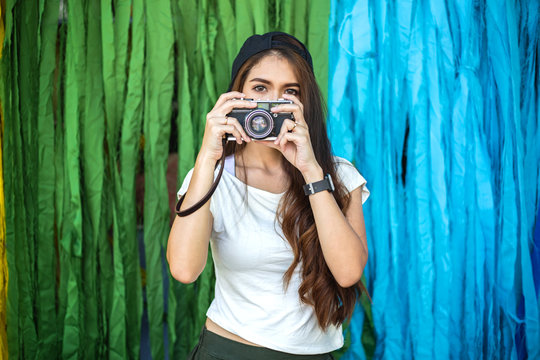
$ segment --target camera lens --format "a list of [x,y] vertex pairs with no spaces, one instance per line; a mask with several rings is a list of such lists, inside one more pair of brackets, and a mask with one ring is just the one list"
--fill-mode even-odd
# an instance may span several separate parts
[[273,119],[271,115],[267,112],[263,110],[254,110],[246,117],[245,122],[245,130],[249,136],[255,139],[261,139],[267,137],[271,132],[273,128]]
[[257,116],[253,118],[251,122],[251,126],[254,131],[255,132],[259,133],[263,132],[268,128],[268,124],[267,119],[262,116]]

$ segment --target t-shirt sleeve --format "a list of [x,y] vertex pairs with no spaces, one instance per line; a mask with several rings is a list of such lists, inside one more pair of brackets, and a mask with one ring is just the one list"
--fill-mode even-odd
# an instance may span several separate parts
[[359,172],[352,163],[345,159],[337,157],[335,157],[337,172],[337,174],[341,181],[350,193],[351,192],[360,186],[362,189],[362,203],[366,203],[364,202],[369,198],[370,192],[366,186],[367,181]]
[[186,175],[180,188],[177,193],[177,197],[178,199],[187,192],[193,173],[194,169],[192,168]]

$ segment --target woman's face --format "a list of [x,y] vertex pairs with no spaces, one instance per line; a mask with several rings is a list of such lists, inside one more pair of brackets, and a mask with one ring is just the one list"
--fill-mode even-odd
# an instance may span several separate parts
[[292,95],[299,96],[300,86],[298,80],[292,67],[286,59],[273,55],[268,55],[261,59],[261,61],[252,68],[247,77],[242,90],[246,97],[258,100],[276,100],[282,97],[284,93]]

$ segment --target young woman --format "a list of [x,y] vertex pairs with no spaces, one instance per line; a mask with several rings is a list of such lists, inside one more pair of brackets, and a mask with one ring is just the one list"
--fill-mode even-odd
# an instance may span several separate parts
[[[197,280],[206,265],[209,242],[212,248],[216,277],[215,297],[207,313],[207,320],[199,343],[190,356],[195,359],[332,359],[330,352],[343,346],[341,323],[351,315],[359,293],[359,283],[368,255],[362,205],[369,195],[364,179],[348,161],[332,156],[324,122],[325,117],[320,92],[314,76],[311,56],[303,44],[291,35],[273,32],[248,38],[234,61],[230,91],[220,96],[214,107],[207,115],[203,142],[193,169],[188,173],[179,192],[184,198],[181,209],[189,208],[207,194],[220,167],[216,166],[224,151],[226,157],[223,175],[210,201],[189,216],[175,218],[169,237],[167,255],[172,275],[184,284]],[[238,120],[227,115],[234,109],[254,109],[258,104],[248,99],[261,100],[286,99],[293,103],[278,105],[270,110],[274,113],[292,113],[291,117],[284,121],[275,140],[255,140],[250,138]],[[235,139],[223,147],[222,138],[233,135]]]

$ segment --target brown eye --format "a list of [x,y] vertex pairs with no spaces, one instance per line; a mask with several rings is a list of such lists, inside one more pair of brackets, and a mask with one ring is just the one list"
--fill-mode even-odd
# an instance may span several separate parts
[[261,85],[258,85],[254,87],[254,90],[257,92],[263,92],[267,89],[265,87]]
[[287,94],[296,96],[297,94],[298,96],[298,91],[295,89],[288,89],[284,92]]

